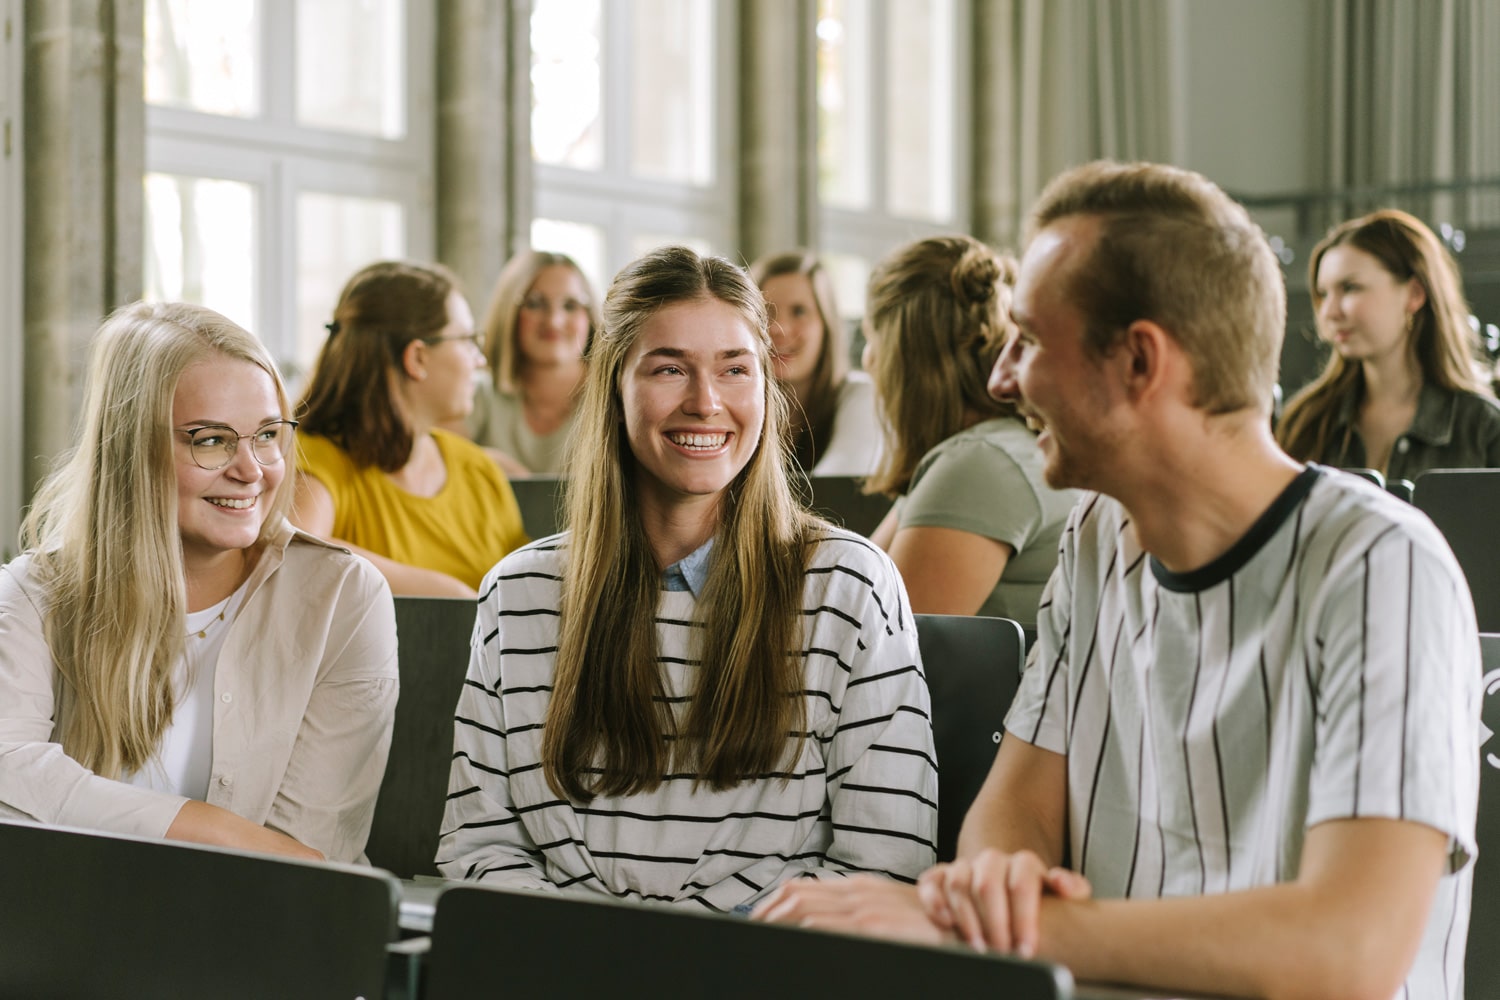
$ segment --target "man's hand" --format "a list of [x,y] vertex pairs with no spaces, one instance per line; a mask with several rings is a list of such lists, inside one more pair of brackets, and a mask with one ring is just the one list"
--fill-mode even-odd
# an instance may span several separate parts
[[917,894],[926,916],[938,928],[951,933],[977,950],[989,949],[1026,958],[1036,955],[1039,937],[1039,912],[1042,895],[1049,893],[1071,901],[1091,897],[1091,884],[1082,875],[1059,867],[1048,868],[1037,855],[1027,850],[1011,854],[988,848],[971,859],[963,858],[931,868],[920,877]]
[[950,943],[958,940],[953,933],[934,924],[923,911],[916,888],[884,877],[865,874],[842,879],[799,879],[784,883],[757,905],[750,919],[816,929],[838,931],[924,944]]

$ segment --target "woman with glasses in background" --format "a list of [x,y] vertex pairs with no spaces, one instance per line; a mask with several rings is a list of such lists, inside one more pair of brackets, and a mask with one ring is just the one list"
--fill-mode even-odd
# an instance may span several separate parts
[[483,347],[490,377],[477,388],[472,413],[454,426],[487,449],[510,477],[562,474],[564,447],[576,413],[576,400],[584,378],[588,348],[599,324],[597,298],[576,261],[562,253],[528,250],[513,257],[499,273],[484,324]]
[[473,374],[483,361],[470,309],[450,272],[438,265],[385,261],[367,266],[352,277],[342,292],[304,399],[297,462],[302,473],[292,518],[301,528],[349,547],[374,562],[397,594],[474,597],[480,579],[500,558],[526,541],[515,497],[503,473],[479,446],[437,426],[467,416],[474,398]]
[[387,585],[368,563],[294,530],[285,518],[294,479],[289,456],[295,429],[282,383],[268,354],[255,338],[219,314],[193,305],[136,303],[107,318],[92,344],[80,440],[41,488],[21,531],[25,554],[0,569],[0,817],[196,842],[303,858],[361,859],[386,759],[398,686],[392,601]]

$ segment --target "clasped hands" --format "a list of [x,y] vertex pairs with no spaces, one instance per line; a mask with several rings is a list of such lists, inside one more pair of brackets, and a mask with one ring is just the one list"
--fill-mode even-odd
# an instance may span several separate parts
[[1043,897],[1052,896],[1067,900],[1082,900],[1091,897],[1091,884],[1081,874],[1059,867],[1049,867],[1032,851],[1009,853],[988,849],[972,857],[934,866],[921,875],[916,887],[875,875],[857,875],[844,879],[798,879],[781,885],[755,908],[751,919],[930,944],[961,942],[981,951],[988,950],[1030,958],[1038,952]]

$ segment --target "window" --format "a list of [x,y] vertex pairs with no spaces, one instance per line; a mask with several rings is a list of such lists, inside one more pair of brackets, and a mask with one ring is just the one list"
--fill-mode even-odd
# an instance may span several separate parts
[[314,360],[342,284],[359,266],[386,257],[430,258],[433,253],[433,13],[429,4],[404,0],[145,0],[147,125],[145,200],[145,278],[148,298],[182,298],[215,308],[259,335],[271,348],[289,381],[299,380]]
[[573,254],[601,294],[615,271],[641,252],[664,242],[679,242],[722,254],[735,251],[735,186],[733,165],[735,52],[732,35],[736,5],[708,0],[634,0],[630,4],[597,0],[536,0],[531,18],[532,146],[535,169],[532,246]]
[[962,83],[968,79],[969,35],[959,29],[970,18],[967,0],[819,0],[817,28],[817,78],[819,193],[824,254],[835,277],[841,310],[852,316],[863,315],[864,282],[873,263],[897,245],[929,234],[969,229],[967,136],[960,124],[969,118]]
[[23,457],[23,365],[22,260],[23,218],[22,177],[24,166],[21,144],[22,63],[22,0],[0,0],[0,139],[0,562],[16,553],[25,468]]

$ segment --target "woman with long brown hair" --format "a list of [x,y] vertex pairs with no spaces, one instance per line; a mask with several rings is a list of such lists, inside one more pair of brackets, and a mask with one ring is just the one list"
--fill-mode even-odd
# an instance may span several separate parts
[[749,272],[765,296],[772,315],[773,373],[787,384],[793,404],[790,420],[793,454],[801,468],[810,475],[869,476],[880,458],[881,440],[873,387],[867,373],[849,370],[847,337],[835,301],[832,276],[822,262],[809,251],[797,250],[763,256],[750,265]]
[[363,268],[346,283],[303,401],[298,465],[302,473],[292,519],[305,530],[341,543],[373,561],[397,594],[474,597],[482,575],[505,554],[526,541],[516,499],[503,473],[479,447],[437,425],[466,415],[474,397],[473,373],[482,361],[469,307],[450,272],[438,265],[383,261]]
[[787,405],[782,385],[769,375],[771,348],[763,299],[744,271],[724,260],[671,246],[652,252],[622,270],[606,298],[603,327],[595,340],[570,453],[566,532],[507,556],[485,581],[469,675],[456,710],[454,763],[437,864],[445,876],[546,891],[568,886],[622,898],[690,903],[721,911],[747,905],[778,883],[807,874],[875,870],[910,881],[934,856],[936,779],[926,691],[911,612],[891,560],[863,539],[807,514],[791,491],[782,437]]
[[1277,439],[1292,457],[1338,467],[1375,469],[1390,479],[1414,479],[1429,468],[1500,467],[1500,411],[1476,364],[1476,343],[1456,264],[1433,232],[1418,219],[1400,210],[1386,209],[1337,225],[1314,249],[1308,270],[1319,335],[1334,348],[1324,372],[1287,404],[1277,428]]

